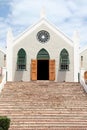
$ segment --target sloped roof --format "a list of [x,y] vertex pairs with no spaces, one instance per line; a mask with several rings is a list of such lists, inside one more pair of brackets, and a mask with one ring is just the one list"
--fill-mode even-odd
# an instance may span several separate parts
[[54,25],[47,20],[46,18],[43,18],[38,21],[38,22],[27,29],[25,31],[15,38],[13,46],[23,39],[28,35],[31,33],[41,25],[44,24],[49,28],[55,33],[66,41],[68,41],[66,42],[72,46],[73,46],[73,41],[66,35],[61,31]]
[[79,52],[81,53],[87,50],[87,45],[85,46],[82,48],[81,48]]
[[0,51],[5,54],[6,54],[6,51],[4,50],[0,47]]

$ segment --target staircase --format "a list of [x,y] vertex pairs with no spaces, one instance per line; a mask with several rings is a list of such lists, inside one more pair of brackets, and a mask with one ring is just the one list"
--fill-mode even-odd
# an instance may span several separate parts
[[11,120],[11,124],[9,130],[87,130],[87,95],[79,83],[60,83],[48,81],[37,81],[33,82],[7,82],[0,96],[0,115],[3,116],[8,116]]

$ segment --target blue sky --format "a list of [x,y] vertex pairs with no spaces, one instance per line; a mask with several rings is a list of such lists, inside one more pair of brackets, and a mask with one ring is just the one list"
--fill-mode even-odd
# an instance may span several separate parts
[[87,45],[87,7],[87,0],[0,0],[0,46],[3,48],[5,48],[6,44],[6,37],[8,29],[11,27],[13,31],[13,33],[15,37],[25,30],[28,27],[37,22],[40,18],[40,12],[43,6],[44,7],[45,7],[46,12],[46,16],[49,21],[55,25],[63,32],[71,38],[72,38],[74,30],[78,30],[80,38],[80,46],[82,47],[86,45]]

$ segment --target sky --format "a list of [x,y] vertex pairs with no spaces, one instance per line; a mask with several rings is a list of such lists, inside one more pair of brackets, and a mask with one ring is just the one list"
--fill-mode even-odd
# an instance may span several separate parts
[[80,47],[82,47],[87,46],[87,0],[0,0],[0,47],[2,48],[6,48],[6,37],[8,29],[11,28],[14,36],[15,37],[19,35],[29,27],[33,25],[39,21],[40,17],[40,13],[42,8],[44,7],[45,9],[46,15],[46,19],[47,17],[48,21],[55,25],[59,29],[67,35],[72,39],[73,35],[73,33],[76,29],[79,33],[80,41]]

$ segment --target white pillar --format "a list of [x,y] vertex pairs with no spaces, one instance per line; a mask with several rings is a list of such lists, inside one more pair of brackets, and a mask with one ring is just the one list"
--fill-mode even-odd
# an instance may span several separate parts
[[12,49],[13,37],[13,36],[11,28],[8,30],[7,37],[7,65],[6,63],[7,71],[7,81],[12,81],[13,77],[12,79],[12,71],[13,59],[13,55],[12,51],[13,53]]
[[80,63],[79,58],[79,44],[80,40],[79,42],[79,36],[78,31],[75,31],[73,36],[74,50],[74,82],[78,82],[78,75],[80,72],[80,68],[79,61]]
[[46,16],[46,14],[45,7],[42,7],[40,15],[40,18],[45,18]]
[[80,73],[80,81],[83,77],[84,79],[84,72],[86,71],[85,68],[81,68]]

